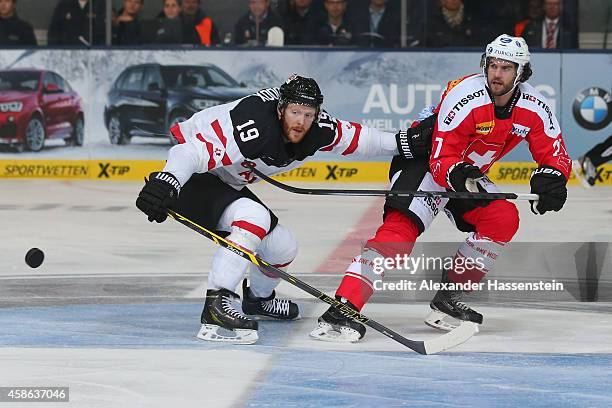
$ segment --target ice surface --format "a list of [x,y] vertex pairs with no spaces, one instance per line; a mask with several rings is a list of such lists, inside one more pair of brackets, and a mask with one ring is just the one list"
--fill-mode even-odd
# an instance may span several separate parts
[[[486,316],[480,333],[456,349],[436,356],[420,356],[370,329],[361,343],[348,345],[317,342],[306,336],[326,307],[288,284],[282,283],[278,293],[298,299],[304,319],[294,322],[261,322],[260,343],[248,347],[208,343],[196,339],[208,265],[216,246],[176,223],[150,224],[132,205],[141,184],[2,180],[0,200],[0,386],[70,386],[71,407],[177,407],[356,406],[585,407],[612,407],[612,303],[485,303],[473,305]],[[291,270],[302,279],[332,294],[343,268],[380,222],[380,200],[366,198],[298,197],[258,185],[254,189],[296,235],[301,250]],[[522,242],[551,241],[611,242],[612,234],[609,189],[572,190],[564,211],[542,217],[531,216],[525,202],[519,203],[522,223],[517,239]],[[384,299],[366,306],[362,312],[411,339],[426,339],[439,333],[421,323],[429,308],[426,303],[398,303]],[[422,239],[449,242],[463,237],[441,216]],[[31,246],[45,250],[46,260],[39,269],[29,269],[22,258]],[[19,402],[18,407],[41,406]],[[504,189],[524,191],[524,187]]]

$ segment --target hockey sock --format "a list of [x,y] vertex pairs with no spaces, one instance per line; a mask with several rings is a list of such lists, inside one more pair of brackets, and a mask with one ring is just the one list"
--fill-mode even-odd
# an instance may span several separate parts
[[501,253],[506,244],[502,242],[496,242],[475,233],[470,233],[468,237],[465,241],[458,249],[453,261],[453,269],[448,271],[448,276],[450,280],[456,283],[479,283],[493,267],[497,258]]
[[473,284],[480,282],[489,271],[493,269],[496,260],[506,245],[513,237],[518,229],[519,223],[518,211],[515,205],[505,200],[496,200],[484,207],[477,208],[468,212],[463,215],[464,220],[476,228],[476,233],[470,233],[465,241],[458,249],[455,257],[453,270],[449,271],[448,276],[454,283],[466,283],[470,280]]
[[[254,298],[266,298],[270,296],[275,288],[277,287],[281,280],[280,278],[276,278],[265,274],[260,270],[256,266],[252,265],[250,271],[250,295]],[[281,270],[285,271],[287,270],[286,266],[284,267],[280,267]],[[277,267],[279,266],[273,265]]]
[[417,225],[402,213],[397,210],[389,209],[382,224],[378,229],[374,237],[366,243],[363,253],[355,257],[347,269],[340,285],[336,292],[336,296],[349,300],[359,311],[372,295],[374,290],[373,282],[381,279],[384,274],[375,266],[376,258],[393,257],[397,255],[410,254],[415,241],[419,234]]
[[[285,271],[296,256],[298,250],[296,241],[291,232],[284,225],[279,224],[264,238],[258,249],[258,255],[263,259],[271,264],[275,267]],[[250,285],[251,294],[257,297],[266,298],[270,296],[281,280],[277,276],[255,266],[251,264],[250,271]]]
[[[212,266],[208,281],[208,288],[215,290],[223,288],[235,292],[237,287],[247,272],[250,262],[238,255],[224,248],[220,248],[213,256]],[[259,236],[239,227],[233,226],[231,234],[226,239],[243,248],[253,251],[258,247],[261,242]]]

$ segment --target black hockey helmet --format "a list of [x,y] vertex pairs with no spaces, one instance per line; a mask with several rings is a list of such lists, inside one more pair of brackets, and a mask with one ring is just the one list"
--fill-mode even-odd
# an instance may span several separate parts
[[280,89],[279,110],[283,110],[289,103],[293,103],[313,107],[317,110],[317,116],[323,101],[323,96],[317,83],[314,79],[300,76],[295,74],[290,77],[281,85]]

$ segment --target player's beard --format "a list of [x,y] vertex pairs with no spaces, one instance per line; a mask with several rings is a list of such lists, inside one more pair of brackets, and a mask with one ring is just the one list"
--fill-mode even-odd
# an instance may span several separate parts
[[283,118],[283,135],[285,136],[286,140],[292,143],[299,143],[303,139],[306,134],[308,130],[305,126],[290,125],[287,120]]
[[501,96],[505,95],[511,91],[514,87],[513,80],[508,84],[503,83],[503,80],[493,79],[488,81],[489,88],[493,96]]

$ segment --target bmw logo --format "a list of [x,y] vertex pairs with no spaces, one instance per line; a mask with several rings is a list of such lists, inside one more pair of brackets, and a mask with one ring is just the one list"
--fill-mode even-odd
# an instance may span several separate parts
[[572,111],[575,119],[579,125],[586,129],[593,130],[599,130],[605,128],[612,120],[612,95],[603,89],[596,87],[591,87],[580,92],[576,97],[573,103]]

